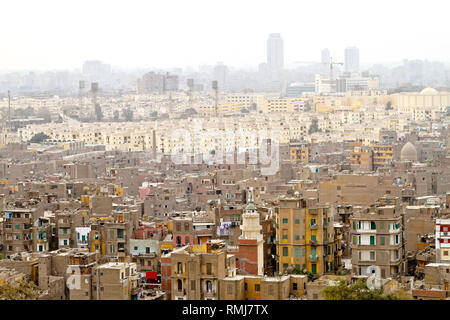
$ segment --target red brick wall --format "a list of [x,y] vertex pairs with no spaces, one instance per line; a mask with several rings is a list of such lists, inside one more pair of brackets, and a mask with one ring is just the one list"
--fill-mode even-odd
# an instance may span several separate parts
[[239,250],[235,257],[237,257],[236,262],[236,268],[242,270],[244,274],[258,275],[257,266],[258,268],[257,245],[257,240],[249,240],[239,239]]
[[165,291],[167,296],[167,300],[171,300],[171,258],[170,256],[168,257],[161,257],[161,290]]

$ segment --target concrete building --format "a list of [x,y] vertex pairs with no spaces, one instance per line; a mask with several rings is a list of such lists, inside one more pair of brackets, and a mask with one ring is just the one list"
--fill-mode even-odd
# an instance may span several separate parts
[[385,197],[379,199],[377,203],[370,207],[362,207],[358,210],[354,209],[354,213],[350,220],[352,227],[350,231],[352,255],[352,273],[355,275],[369,275],[374,271],[370,268],[374,266],[379,268],[379,275],[382,279],[398,275],[405,274],[406,270],[404,229],[402,208],[398,198],[392,197]]

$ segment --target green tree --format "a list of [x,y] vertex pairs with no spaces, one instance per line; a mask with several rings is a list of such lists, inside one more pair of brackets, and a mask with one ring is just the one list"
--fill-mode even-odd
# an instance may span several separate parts
[[399,297],[393,294],[384,295],[382,287],[378,289],[369,289],[364,281],[360,280],[353,284],[347,285],[344,280],[340,280],[338,284],[333,286],[329,286],[322,290],[322,293],[326,300],[399,300]]
[[308,281],[313,281],[319,277],[306,269],[301,269],[301,268],[297,266],[293,268],[292,267],[288,268],[285,272],[286,274],[303,275],[307,275],[308,279]]
[[309,134],[316,133],[314,132],[319,132],[320,130],[318,126],[318,119],[314,119],[316,118],[312,119],[312,121],[311,125],[309,129]]
[[37,286],[31,282],[23,281],[15,285],[7,283],[0,286],[0,300],[37,300],[41,293]]
[[386,105],[385,111],[386,110],[392,110],[393,109],[392,104],[391,100],[390,102],[389,100]]
[[127,122],[133,121],[133,117],[134,115],[133,110],[131,110],[128,106],[128,108],[123,110],[123,116]]
[[103,117],[103,113],[100,105],[98,104],[96,104],[95,108],[95,112],[97,120],[98,121],[102,121]]
[[42,132],[36,134],[28,141],[31,143],[41,143],[47,139],[50,139],[51,137]]

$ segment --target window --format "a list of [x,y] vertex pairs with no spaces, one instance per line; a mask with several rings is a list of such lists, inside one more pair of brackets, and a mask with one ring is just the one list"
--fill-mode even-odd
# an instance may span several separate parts
[[288,256],[288,247],[283,247],[283,256],[286,256],[284,257]]
[[370,245],[375,245],[375,236],[370,236]]
[[196,289],[196,281],[195,280],[191,280],[191,289],[190,287],[191,291],[195,291]]
[[380,237],[380,245],[385,245],[385,237]]
[[370,229],[372,230],[376,230],[376,223],[373,221],[371,221],[370,224]]
[[207,263],[206,265],[207,275],[211,275],[212,273],[212,265],[211,263]]
[[246,283],[244,283],[244,290],[247,291],[248,289],[248,284]]
[[370,261],[375,261],[376,259],[375,253],[376,252],[372,251],[370,253]]
[[287,224],[288,223],[288,219],[287,218],[283,218],[282,222],[283,220],[283,224]]
[[20,224],[15,224],[15,228],[16,230],[20,230]]
[[180,262],[178,262],[177,267],[177,272],[178,274],[182,274],[182,263]]
[[282,239],[287,240],[288,239],[288,235],[287,234],[283,234],[282,237]]
[[206,283],[206,289],[207,293],[211,293],[212,291],[212,282],[209,280],[207,280]]
[[293,285],[293,291],[297,291],[298,289],[297,283],[294,282]]
[[305,257],[305,252],[306,252],[305,248],[302,248],[302,257]]
[[274,288],[272,284],[268,286],[268,295],[273,296],[274,294]]
[[180,293],[182,290],[182,281],[183,280],[179,279],[177,281],[177,288]]
[[232,284],[228,284],[227,287],[227,294],[232,294],[233,293],[233,289]]
[[444,256],[448,256],[449,254],[448,250],[444,250],[443,253]]
[[295,248],[295,257],[300,257],[300,248]]
[[299,222],[300,224],[299,219],[295,219],[295,224],[299,224]]
[[300,236],[298,235],[296,235],[295,238],[295,240],[300,240]]
[[313,299],[316,300],[318,299],[318,294],[316,293],[313,294]]
[[255,292],[260,292],[260,284],[255,284]]

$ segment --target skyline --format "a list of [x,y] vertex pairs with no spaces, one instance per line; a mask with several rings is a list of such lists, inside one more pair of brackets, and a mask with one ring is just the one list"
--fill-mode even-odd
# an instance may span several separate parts
[[[266,1],[247,1],[241,4],[234,0],[226,7],[200,0],[193,4],[176,1],[149,4],[141,1],[132,1],[125,7],[105,1],[65,1],[64,5],[52,0],[45,0],[35,3],[25,0],[21,0],[4,4],[4,12],[9,12],[0,22],[0,27],[6,31],[3,49],[0,53],[0,70],[22,70],[77,69],[85,60],[100,60],[117,68],[129,69],[138,68],[169,68],[216,64],[220,60],[226,65],[238,68],[253,68],[266,60],[266,43],[269,33],[280,33],[283,39],[286,65],[296,61],[320,61],[321,50],[329,47],[331,56],[336,60],[343,61],[345,47],[359,47],[362,66],[366,65],[416,59],[447,62],[450,51],[450,43],[446,33],[444,2],[436,0],[429,1],[425,7],[422,2],[409,1],[407,10],[401,3],[379,2],[368,10],[354,0],[345,1],[345,5],[324,1],[317,3],[297,3],[290,1],[279,1],[276,6],[268,6]],[[334,12],[344,12],[338,15]]]

